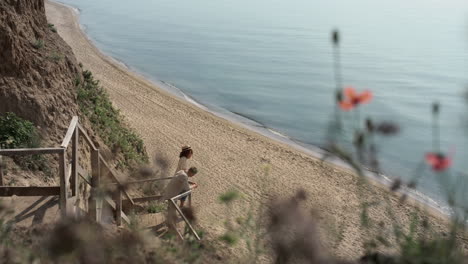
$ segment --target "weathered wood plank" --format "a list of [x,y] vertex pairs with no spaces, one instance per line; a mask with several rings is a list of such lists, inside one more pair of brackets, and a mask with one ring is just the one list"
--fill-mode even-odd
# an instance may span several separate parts
[[61,216],[66,219],[67,213],[67,192],[68,182],[66,179],[66,159],[65,154],[66,150],[62,148],[62,152],[59,155],[59,170],[60,190],[60,196],[59,203],[61,212]]
[[26,148],[22,149],[0,149],[0,155],[8,156],[17,155],[25,155],[44,154],[60,154],[63,150],[63,148]]
[[[104,196],[104,201],[108,203],[109,207],[110,205],[112,209],[117,210],[117,205],[111,198],[106,196],[105,198]],[[121,219],[125,220],[128,224],[130,224],[130,220],[122,210],[120,210]],[[118,216],[118,213],[117,214]]]
[[117,177],[116,176],[112,170],[109,168],[111,168],[106,161],[102,156],[101,154],[99,157],[102,164],[105,166],[109,173],[112,177],[113,180],[120,184],[121,182],[119,178]]
[[[146,202],[151,201],[160,200],[164,197],[161,195],[156,195],[154,196],[149,196],[143,197],[133,198],[133,201],[136,203]],[[127,200],[124,200],[124,203],[128,203],[131,201]]]
[[79,151],[78,153],[79,143],[79,130],[75,125],[75,131],[72,140],[72,162],[71,166],[72,170],[71,187],[73,196],[77,195],[78,192],[79,194],[79,186],[78,169]]
[[3,166],[4,166],[3,162],[3,158],[4,157],[0,156],[0,186],[3,186],[4,185],[3,178]]
[[65,176],[66,174],[65,180],[67,183],[68,186],[70,184],[70,180],[72,173],[72,163],[69,163],[67,167],[67,170]]
[[[99,155],[100,162],[106,167],[110,174],[117,183],[121,186],[122,186],[122,184],[120,180],[110,168],[110,167],[101,155]],[[126,190],[122,190],[129,201],[134,205],[134,201],[133,200],[130,196]]]
[[100,187],[100,180],[101,182],[100,175],[101,177],[100,172],[101,163],[99,157],[99,150],[96,150],[91,152],[91,166],[92,186],[95,187]]
[[115,207],[116,215],[116,222],[117,226],[121,226],[122,222],[122,191],[118,190],[116,193],[115,201],[116,203],[116,209]]
[[35,187],[11,187],[3,186],[1,187],[0,188],[0,196],[3,197],[14,196],[12,195],[21,196],[56,196],[60,195],[60,187],[58,186]]
[[113,210],[117,209],[116,208],[116,204],[110,197],[106,196],[104,197],[104,201],[105,201],[110,205]]
[[135,203],[126,190],[123,190],[123,192],[132,205],[136,204]]
[[192,193],[190,193],[188,197],[188,205],[191,209],[192,205]]
[[182,217],[189,228],[194,236],[198,239],[196,240],[201,240],[197,233],[193,228],[190,223],[187,219],[183,213],[180,208],[174,200],[170,199],[169,201],[174,205],[176,209]]
[[185,196],[189,195],[192,191],[193,190],[190,190],[188,191],[178,195],[171,198],[170,199],[175,201],[176,200],[177,200]]
[[99,150],[91,150],[91,160],[92,176],[91,183],[92,189],[89,203],[90,207],[90,215],[96,222],[100,222],[101,212],[102,206],[102,200],[97,193],[100,187],[100,169]]
[[124,212],[121,212],[121,216],[123,220],[127,222],[127,224],[131,224],[131,221],[130,220]]
[[178,238],[183,241],[184,241],[184,237],[183,236],[177,228],[175,229],[177,236],[178,234]]
[[[119,202],[115,202],[109,197],[104,197],[104,201],[106,201],[112,209],[116,211],[116,223],[119,227],[121,225],[121,221],[122,219],[126,221],[129,225],[130,224],[130,220],[129,219],[121,209],[122,209],[122,205],[121,194],[120,192],[120,205],[119,207]],[[119,220],[119,216],[120,214],[120,218]]]
[[71,197],[67,199],[67,216],[71,216],[75,217],[77,216],[76,203],[76,197]]
[[87,134],[84,128],[79,124],[78,123],[78,127],[80,131],[80,136],[82,136],[91,148],[93,150],[97,150],[97,149],[91,139]]
[[153,178],[140,180],[130,181],[125,182],[125,184],[129,185],[132,184],[137,184],[149,182],[158,181],[169,180],[173,178],[174,177],[166,177],[162,178]]
[[92,185],[92,180],[87,171],[85,170],[80,166],[78,166],[78,175],[82,177],[81,178],[85,180],[87,184]]
[[75,129],[78,123],[78,117],[76,116],[74,116],[71,121],[64,138],[61,145],[62,148],[67,148],[70,141],[76,129]]

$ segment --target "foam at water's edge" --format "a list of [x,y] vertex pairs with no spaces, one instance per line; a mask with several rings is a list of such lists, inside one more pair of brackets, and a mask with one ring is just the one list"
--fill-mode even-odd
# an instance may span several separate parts
[[279,132],[269,128],[267,128],[268,130],[269,131],[274,134],[280,137],[286,138],[289,139],[290,137]]
[[[73,11],[75,15],[80,15],[81,13],[81,9],[78,7],[65,3],[62,2],[57,0],[49,0],[49,1],[60,4],[61,5],[65,6],[69,8]],[[80,25],[81,27],[81,24]]]
[[80,15],[81,13],[81,9],[77,7],[73,6],[70,6],[70,7],[76,15]]
[[185,94],[184,95],[185,100],[204,110],[208,110],[208,108],[207,108],[194,100]]
[[[213,105],[209,105],[198,102],[188,95],[184,93],[181,89],[170,83],[165,81],[156,79],[140,72],[139,71],[99,49],[98,50],[113,62],[123,67],[127,70],[131,71],[144,78],[158,87],[190,103],[203,110],[222,118],[240,125],[252,131],[259,133],[272,139],[286,144],[300,151],[317,158],[322,157],[328,153],[325,149],[319,147],[311,144],[305,143],[281,133],[245,115],[227,110]],[[446,215],[450,215],[450,209],[443,206],[433,199],[416,190],[409,190],[408,188],[400,190],[400,192]],[[392,185],[392,178],[387,175],[381,175],[367,170],[364,175],[386,186]],[[329,157],[326,161],[343,168],[352,169],[345,162],[335,157]],[[52,1],[72,9],[79,18],[80,9],[54,0]],[[86,32],[85,27],[80,22],[79,27],[85,34],[88,40],[97,48],[96,44]]]

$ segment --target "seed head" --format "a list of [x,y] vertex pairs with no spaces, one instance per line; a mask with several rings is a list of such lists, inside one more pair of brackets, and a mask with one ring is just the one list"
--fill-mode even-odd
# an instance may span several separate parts
[[396,134],[398,133],[400,129],[398,125],[397,124],[392,122],[386,121],[387,122],[383,122],[377,125],[376,130],[377,132],[387,136]]
[[372,133],[374,130],[374,125],[371,119],[369,118],[367,118],[366,121],[366,127],[368,131],[368,132]]
[[440,106],[438,102],[434,102],[432,106],[432,112],[435,116],[436,115],[438,114],[440,110]]
[[332,41],[334,45],[339,45],[340,39],[339,33],[337,29],[335,29],[334,31],[333,29],[332,36]]
[[365,141],[364,134],[361,132],[357,132],[355,135],[355,142],[354,142],[357,147],[362,147],[364,144],[364,139]]
[[337,91],[335,95],[336,96],[335,98],[337,103],[339,103],[343,101],[343,94],[341,90],[339,91]]

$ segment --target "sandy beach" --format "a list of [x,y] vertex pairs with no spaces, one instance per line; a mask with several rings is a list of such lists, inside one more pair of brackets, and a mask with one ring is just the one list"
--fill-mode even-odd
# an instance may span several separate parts
[[[167,157],[171,162],[170,172],[175,169],[181,145],[190,144],[194,150],[194,156],[190,164],[198,167],[200,172],[194,180],[199,186],[194,195],[194,202],[200,224],[212,237],[223,233],[223,221],[227,213],[225,207],[218,202],[218,195],[232,189],[238,189],[243,195],[242,202],[235,205],[230,214],[243,217],[249,208],[258,208],[262,205],[269,204],[273,198],[291,196],[299,189],[305,189],[308,194],[306,205],[318,213],[322,227],[329,226],[339,227],[344,238],[338,243],[325,243],[333,254],[342,257],[357,257],[362,251],[363,238],[367,235],[360,229],[360,214],[362,201],[377,200],[382,204],[370,209],[369,214],[390,226],[392,217],[384,210],[387,204],[383,197],[388,188],[376,185],[367,185],[359,189],[358,184],[358,177],[351,172],[331,164],[321,162],[318,158],[314,157],[236,124],[220,118],[181,99],[156,86],[135,73],[128,70],[100,52],[88,39],[80,28],[78,18],[72,9],[62,5],[46,1],[46,11],[49,22],[55,24],[61,37],[70,45],[78,61],[82,63],[84,69],[89,69],[107,90],[114,104],[125,116],[130,126],[142,136],[150,156]],[[399,197],[391,195],[389,203],[393,208],[397,222],[408,223],[414,204],[399,204]],[[446,219],[441,215],[430,213],[429,221],[435,229],[442,230]],[[333,236],[324,228],[323,235],[329,237]]]

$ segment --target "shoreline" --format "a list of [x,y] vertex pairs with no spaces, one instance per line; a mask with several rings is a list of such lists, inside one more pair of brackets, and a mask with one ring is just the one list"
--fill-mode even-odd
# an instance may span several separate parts
[[[303,142],[283,134],[247,116],[242,115],[211,105],[206,105],[194,99],[177,87],[168,82],[144,74],[122,61],[106,53],[98,48],[95,42],[86,32],[86,27],[80,23],[80,8],[54,0],[47,0],[50,2],[62,5],[74,11],[75,17],[75,23],[78,24],[82,34],[102,57],[102,59],[113,65],[118,67],[123,71],[130,72],[137,78],[142,79],[149,83],[157,89],[160,89],[201,109],[223,119],[236,124],[274,140],[285,144],[314,158],[319,159],[328,152],[324,149],[318,146]],[[419,191],[406,189],[404,190],[400,189],[398,193],[408,195],[409,198],[432,208],[431,209],[449,218],[451,213],[449,208],[432,198]],[[382,185],[387,188],[391,186],[393,177],[390,175],[378,174],[369,170],[365,170],[365,175],[370,180]],[[345,170],[352,170],[351,167],[338,158],[331,155],[326,162]]]
[[[274,140],[284,143],[293,148],[315,158],[319,159],[328,152],[324,149],[318,146],[303,142],[283,134],[257,121],[246,116],[231,112],[222,108],[204,104],[195,100],[179,88],[166,81],[157,79],[140,72],[124,62],[104,52],[98,48],[94,40],[86,33],[86,29],[83,25],[79,23],[79,17],[81,10],[77,7],[63,3],[59,1],[49,0],[74,10],[77,22],[83,34],[102,56],[112,64],[116,64],[124,70],[135,74],[137,78],[143,78],[154,86],[167,92],[180,99],[192,104],[201,109],[228,121],[244,127],[252,131],[260,134]],[[417,201],[445,216],[450,217],[450,209],[445,205],[440,204],[440,202],[419,191],[407,189],[402,190],[397,191],[402,194],[408,195],[408,197]],[[389,188],[392,184],[392,179],[395,178],[390,175],[378,174],[369,170],[365,170],[365,176],[383,186]],[[327,162],[346,170],[351,170],[351,167],[338,158],[331,156]]]
[[[178,148],[186,142],[205,152],[196,153],[194,159],[195,165],[207,166],[206,173],[210,175],[221,175],[236,178],[227,184],[223,178],[201,178],[202,187],[208,194],[197,194],[197,199],[207,204],[209,208],[203,208],[202,213],[214,216],[221,216],[213,210],[222,208],[212,198],[234,186],[249,190],[250,202],[258,202],[262,196],[254,187],[259,185],[252,175],[261,175],[263,165],[271,166],[274,171],[268,180],[280,185],[269,187],[279,193],[290,195],[296,189],[302,187],[311,190],[320,201],[308,202],[314,206],[331,215],[336,214],[341,215],[345,218],[354,213],[352,222],[346,222],[354,242],[358,241],[357,229],[356,209],[356,189],[349,184],[355,184],[356,177],[347,168],[327,161],[324,165],[313,152],[290,139],[293,144],[269,136],[247,125],[225,117],[207,108],[203,109],[163,88],[152,80],[145,77],[110,56],[102,53],[85,33],[79,23],[78,14],[67,18],[65,9],[72,10],[65,4],[47,1],[46,10],[52,7],[60,11],[50,18],[61,20],[57,24],[59,33],[72,48],[78,60],[95,74],[109,93],[113,102],[122,112],[131,125],[143,138],[148,149],[162,146],[161,143],[169,145],[159,151],[165,155],[173,157],[178,154]],[[178,126],[169,122],[174,119],[183,119],[182,124],[192,124],[202,131],[203,125],[211,126],[197,135],[187,135],[171,132]],[[152,138],[154,131],[145,127],[152,121],[152,129],[166,126],[170,129],[159,130],[162,136],[156,140]],[[371,193],[387,192],[389,187],[380,181],[374,189],[365,191]],[[439,208],[425,208],[436,218],[447,218]],[[112,80],[114,76],[122,79],[138,88],[131,92],[124,83],[119,87],[118,81]],[[355,255],[353,244],[335,250],[344,250],[344,255]],[[167,118],[155,121],[151,118],[144,118],[145,113]],[[406,211],[412,209],[414,205],[406,205],[400,213],[403,220]],[[307,174],[314,174],[306,185],[302,177]],[[203,224],[208,225],[213,219],[202,217]],[[411,200],[410,204],[414,202],[424,207],[432,205]],[[105,66],[110,69],[94,71],[100,66]],[[209,143],[208,137],[216,138],[209,148]],[[248,165],[253,168],[238,168],[239,164]],[[61,34],[65,34],[63,28],[70,32],[69,37]],[[215,148],[226,148],[230,151],[219,151]],[[256,159],[250,164],[246,164],[248,159]],[[214,227],[214,232],[221,230],[220,227]],[[197,124],[191,122],[193,118],[197,118]],[[292,179],[287,177],[287,173],[293,174]],[[77,43],[69,43],[74,37]],[[141,95],[142,90],[150,95]],[[247,157],[241,157],[242,154],[251,154]],[[263,130],[270,130],[264,125]],[[250,148],[255,143],[257,148]],[[327,201],[334,198],[338,201]],[[369,178],[375,183],[376,179]],[[337,210],[334,206],[342,207]],[[206,186],[216,190],[209,190]],[[89,42],[84,44],[83,39]],[[64,6],[61,11],[59,6]],[[333,195],[338,197],[326,197]],[[241,208],[236,212],[242,212]]]

